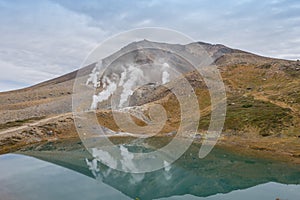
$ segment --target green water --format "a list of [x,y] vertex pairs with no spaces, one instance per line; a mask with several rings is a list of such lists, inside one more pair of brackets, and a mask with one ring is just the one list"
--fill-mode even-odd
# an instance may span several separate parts
[[206,199],[213,200],[234,199],[238,200],[243,199],[248,200],[253,199],[274,200],[278,198],[282,200],[300,200],[300,166],[288,165],[284,163],[244,156],[218,148],[214,149],[206,158],[200,159],[196,156],[200,146],[195,144],[178,160],[168,170],[164,169],[142,174],[130,174],[111,169],[101,163],[97,163],[97,171],[88,165],[93,162],[93,158],[82,146],[79,140],[32,146],[14,154],[0,155],[0,200],[44,200],[50,199],[61,200],[90,199],[94,200],[107,199],[185,199]]

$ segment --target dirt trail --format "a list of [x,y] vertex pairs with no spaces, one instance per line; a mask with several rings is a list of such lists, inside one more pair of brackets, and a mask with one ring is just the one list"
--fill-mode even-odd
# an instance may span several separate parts
[[11,128],[3,130],[4,131],[0,131],[0,136],[2,136],[10,133],[14,133],[14,132],[22,130],[32,126],[37,126],[52,120],[57,119],[59,118],[67,115],[71,113],[64,113],[66,114],[62,114],[50,117],[37,121],[31,123],[27,123],[21,126]]
[[291,110],[296,113],[300,112],[296,109],[297,108],[292,107],[289,105],[285,103],[280,101],[272,100],[268,99],[267,97],[262,95],[258,93],[251,93],[252,96],[253,94],[254,99],[263,101],[272,103],[278,106],[283,108],[287,108]]

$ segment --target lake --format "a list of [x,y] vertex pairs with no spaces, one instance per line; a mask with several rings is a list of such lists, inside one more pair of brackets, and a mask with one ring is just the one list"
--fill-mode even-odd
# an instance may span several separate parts
[[153,199],[171,199],[178,200],[182,199],[217,200],[251,200],[256,199],[273,200],[277,199],[284,200],[300,200],[300,166],[288,164],[282,162],[248,156],[220,148],[215,148],[205,159],[198,159],[197,154],[200,144],[193,144],[185,154],[168,168],[141,174],[126,173],[112,169],[98,162],[96,167],[91,167],[93,163],[93,158],[83,146],[80,141],[75,139],[62,142],[50,142],[31,146],[17,152],[0,156],[0,200],[35,200],[60,199],[69,200],[84,199],[88,200],[113,199],[138,199],[142,200]]

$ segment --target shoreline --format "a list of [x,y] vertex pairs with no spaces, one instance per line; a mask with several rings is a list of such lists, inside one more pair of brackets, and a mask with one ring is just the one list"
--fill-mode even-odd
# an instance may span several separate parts
[[[74,120],[71,112],[63,115],[47,116],[47,118],[17,127],[8,128],[0,131],[0,154],[10,153],[32,145],[39,144],[46,142],[57,142],[70,139],[80,139],[76,129],[80,127],[75,127]],[[223,132],[218,140],[216,145],[222,148],[242,154],[247,155],[271,159],[299,165],[300,163],[300,137],[290,136],[280,137],[270,136],[264,137],[249,133],[246,133],[238,135],[229,135]],[[126,138],[132,138],[134,134],[116,134],[109,137],[118,138],[122,138],[122,140]],[[196,137],[187,135],[187,137],[194,137],[194,143],[201,143],[203,139]],[[153,137],[163,137],[172,139],[173,135],[157,135]]]
[[[289,137],[285,138],[257,138],[243,138],[240,136],[221,136],[217,142],[216,147],[242,155],[282,162],[284,162],[289,165],[300,165],[300,138],[293,138]],[[25,149],[31,146],[43,144],[49,142],[61,142],[69,140],[80,140],[77,134],[71,134],[66,136],[46,138],[39,140],[41,141],[27,142],[23,141],[18,143],[1,147],[0,151],[0,155],[9,153],[13,153],[25,148]],[[109,137],[122,140],[129,139],[133,139],[132,135],[127,135],[113,135]],[[153,136],[156,138],[161,138],[172,139],[172,136]],[[194,143],[201,144],[203,140],[199,139],[194,139]]]
[[247,156],[253,156],[259,158],[272,160],[281,162],[285,162],[287,164],[296,165],[300,165],[300,138],[263,138],[247,139],[239,138],[235,136],[231,136],[223,138],[218,141],[217,146],[218,146],[229,151],[233,151],[236,153]]

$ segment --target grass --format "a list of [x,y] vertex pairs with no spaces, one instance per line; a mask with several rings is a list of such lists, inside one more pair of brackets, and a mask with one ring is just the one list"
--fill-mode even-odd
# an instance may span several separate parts
[[[257,129],[260,136],[266,136],[273,135],[280,132],[292,124],[293,117],[290,113],[290,109],[286,108],[283,108],[269,102],[259,101],[261,100],[256,100],[252,97],[232,97],[228,99],[229,104],[227,108],[227,111],[224,128],[225,131],[245,131],[245,128],[249,127],[253,127],[253,130]],[[208,127],[210,120],[210,116],[206,116],[201,119],[199,125],[199,129],[204,130]]]
[[251,97],[242,97],[236,98],[230,100],[235,102],[235,104],[228,107],[226,119],[225,124],[225,129],[242,130],[246,126],[251,126],[260,130],[259,133],[260,135],[265,136],[271,135],[279,132],[283,130],[284,128],[292,123],[292,117],[290,114],[290,109],[280,107],[269,102],[259,101],[260,100],[255,100]]

